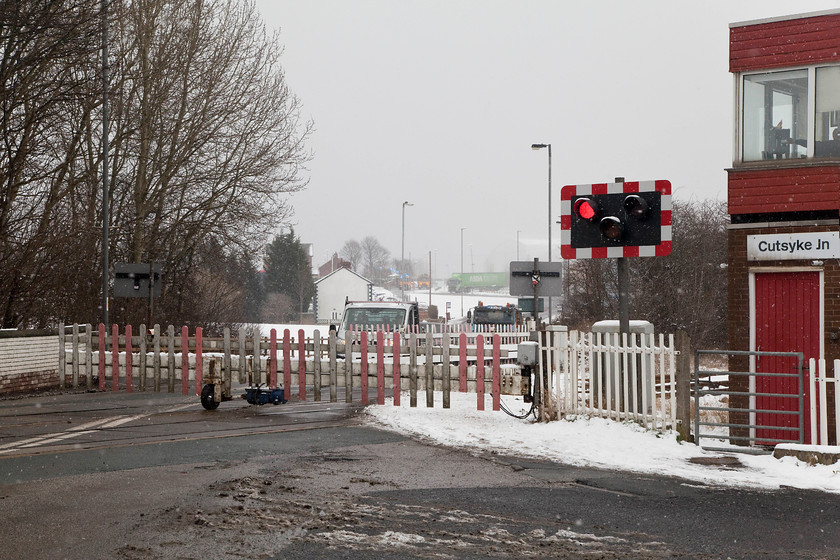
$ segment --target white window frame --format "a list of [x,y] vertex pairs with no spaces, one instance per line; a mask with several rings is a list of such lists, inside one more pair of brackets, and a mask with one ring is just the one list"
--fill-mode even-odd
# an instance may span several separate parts
[[[734,164],[767,164],[772,162],[778,164],[780,160],[758,161],[752,161],[744,162],[743,157],[743,132],[744,128],[743,101],[744,83],[745,77],[753,75],[798,70],[806,70],[808,82],[807,100],[808,108],[806,160],[812,160],[814,156],[816,116],[816,72],[817,68],[840,66],[840,64],[821,63],[812,65],[778,68],[737,73],[734,78],[735,100],[735,120],[737,124],[733,146],[734,150],[733,159]],[[785,160],[789,163],[794,160]]]

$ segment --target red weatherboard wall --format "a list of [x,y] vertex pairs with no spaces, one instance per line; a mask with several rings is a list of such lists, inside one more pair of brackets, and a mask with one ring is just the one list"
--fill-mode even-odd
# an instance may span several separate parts
[[836,62],[840,53],[840,14],[825,15],[757,24],[730,28],[730,72],[735,72],[797,66],[831,61]]
[[817,210],[837,210],[840,206],[840,168],[836,165],[783,168],[757,169],[729,170],[729,183],[728,197],[729,213],[733,215],[759,213],[812,211]]
[[[787,160],[783,163],[778,161],[749,164],[729,170],[729,214],[734,215],[743,214],[837,210],[840,206],[840,168],[835,161],[830,164],[822,165],[812,160]],[[797,17],[781,21],[730,26],[730,72],[760,71],[822,63],[840,63],[840,13]]]

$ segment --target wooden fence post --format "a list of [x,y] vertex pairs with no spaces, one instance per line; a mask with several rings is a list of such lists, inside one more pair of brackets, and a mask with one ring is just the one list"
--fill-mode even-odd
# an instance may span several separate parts
[[291,399],[291,337],[289,329],[284,329],[283,340],[283,375],[284,399]]
[[239,359],[238,376],[238,380],[240,384],[246,383],[247,379],[247,347],[246,332],[244,327],[240,327],[238,334],[238,353]]
[[467,338],[466,334],[462,332],[459,337],[459,392],[467,392],[468,389],[467,384]]
[[125,346],[126,352],[126,392],[133,392],[133,370],[132,372],[133,365],[132,332],[132,328],[129,323],[125,328],[125,334],[126,342]]
[[112,354],[112,390],[116,392],[119,388],[119,328],[117,324],[112,324],[112,331],[111,350]]
[[182,355],[181,360],[181,367],[182,395],[187,395],[189,392],[189,350],[188,327],[183,325],[181,332],[181,351]]
[[195,387],[196,395],[200,397],[203,386],[203,331],[202,327],[196,327],[195,334],[196,345],[195,360]]
[[75,389],[79,384],[79,325],[74,323],[72,329],[72,336],[71,341],[73,349],[71,354],[72,366],[72,385]]
[[492,355],[493,364],[492,367],[492,411],[500,411],[500,351],[501,339],[499,334],[495,334],[492,339],[493,346]]
[[140,391],[145,391],[146,389],[147,355],[147,328],[145,324],[141,324],[138,332],[139,338],[139,383]]
[[385,369],[384,364],[384,334],[380,331],[376,331],[376,348],[377,380],[377,403],[380,405],[384,405],[385,400],[384,396],[385,386],[385,380],[384,373]]
[[269,367],[269,388],[277,388],[277,332],[275,328],[270,329]]
[[59,360],[58,367],[59,388],[64,390],[66,382],[65,378],[66,366],[66,356],[65,327],[63,322],[60,322],[58,332],[58,356]]
[[330,402],[337,402],[337,345],[336,332],[330,329],[328,337],[329,374],[329,384]]
[[299,329],[298,334],[298,357],[299,395],[299,400],[304,401],[306,400],[306,387],[305,340],[304,329]]
[[105,355],[106,351],[106,333],[104,324],[100,322],[98,329],[98,357],[99,367],[98,384],[100,392],[105,390],[106,363],[106,359]]
[[368,377],[369,373],[368,354],[368,346],[367,331],[362,329],[360,336],[360,377],[361,399],[362,405],[365,406],[368,404]]
[[161,331],[160,324],[154,324],[153,343],[154,352],[153,361],[153,385],[155,393],[160,391],[161,373],[161,343],[160,339]]
[[222,366],[223,370],[222,376],[223,390],[226,395],[230,395],[232,388],[232,356],[231,333],[230,328],[226,327],[223,331],[223,362]]
[[480,411],[484,411],[484,384],[485,380],[484,361],[484,336],[480,334],[476,338],[476,380],[477,410]]
[[450,337],[446,333],[442,338],[443,347],[442,354],[442,381],[443,403],[443,409],[450,409],[450,386],[451,382],[450,359]]
[[313,386],[313,398],[316,402],[321,400],[321,359],[320,336],[320,331],[316,329],[314,332],[313,343],[313,365],[314,373],[313,377],[314,381]]
[[414,332],[411,332],[408,338],[409,346],[409,372],[410,407],[417,407],[418,376],[417,373],[416,346],[416,336]]
[[426,346],[425,351],[426,403],[428,408],[434,407],[434,374],[433,351],[433,340],[431,332],[427,332],[425,339]]
[[262,381],[261,350],[261,333],[258,327],[255,327],[252,333],[253,341],[253,385],[259,385]]
[[168,377],[167,382],[167,389],[169,393],[175,393],[175,335],[174,326],[170,324],[167,331],[168,337],[168,350],[167,373]]
[[88,391],[92,390],[93,384],[92,378],[93,376],[92,353],[92,325],[88,323],[85,325],[86,333],[85,347],[86,357],[86,384]]
[[691,435],[690,412],[691,390],[691,347],[690,338],[685,331],[677,331],[675,345],[678,353],[676,364],[676,429],[682,441],[690,442],[694,441]]
[[[351,331],[345,339],[345,402],[348,403],[352,403],[352,389],[353,385],[352,381],[353,367],[353,361],[352,357],[353,353],[353,347],[354,333]],[[331,336],[335,337],[335,331],[331,331]]]
[[401,358],[400,347],[400,337],[399,333],[394,333],[393,338],[393,401],[394,406],[400,406],[401,379],[400,362]]

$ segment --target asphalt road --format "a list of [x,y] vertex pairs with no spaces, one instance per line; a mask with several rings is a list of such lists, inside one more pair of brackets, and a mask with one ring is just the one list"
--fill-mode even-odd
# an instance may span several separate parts
[[793,490],[762,492],[709,487],[676,479],[580,468],[489,453],[475,455],[422,443],[363,424],[358,406],[335,403],[292,402],[285,405],[248,406],[243,400],[225,403],[213,413],[202,410],[196,397],[161,394],[95,393],[33,397],[0,401],[0,559],[156,559],[257,558],[276,559],[503,558],[771,558],[840,559],[840,502],[835,495]]

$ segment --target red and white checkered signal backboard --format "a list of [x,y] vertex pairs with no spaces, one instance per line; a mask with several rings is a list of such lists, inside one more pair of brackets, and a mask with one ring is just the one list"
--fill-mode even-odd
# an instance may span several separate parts
[[[561,230],[561,258],[568,260],[591,258],[609,258],[632,257],[665,256],[671,254],[672,238],[672,216],[671,183],[666,180],[569,185],[561,188],[560,218]],[[659,192],[661,199],[660,243],[655,245],[576,248],[572,247],[572,200],[578,197],[585,196],[613,194],[632,194],[641,192]]]

